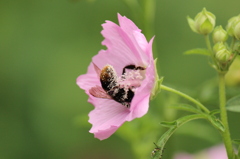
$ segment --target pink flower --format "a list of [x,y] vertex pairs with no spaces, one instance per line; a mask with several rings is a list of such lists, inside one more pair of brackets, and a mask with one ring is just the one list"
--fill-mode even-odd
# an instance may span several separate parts
[[199,153],[195,154],[197,155],[192,155],[185,153],[180,153],[175,155],[174,159],[228,159],[224,145],[219,145],[212,147],[208,149],[204,150]]
[[141,117],[147,113],[149,106],[149,98],[155,82],[155,73],[154,62],[152,52],[152,45],[153,39],[148,43],[144,35],[142,34],[140,29],[130,20],[124,16],[118,14],[119,26],[111,21],[107,21],[102,25],[103,29],[101,33],[104,37],[102,44],[106,46],[108,50],[101,50],[97,55],[93,57],[86,74],[80,75],[77,79],[77,83],[89,96],[88,102],[94,105],[95,108],[89,114],[89,122],[93,125],[89,132],[94,134],[95,137],[101,140],[105,139],[112,135],[125,121],[129,121]]

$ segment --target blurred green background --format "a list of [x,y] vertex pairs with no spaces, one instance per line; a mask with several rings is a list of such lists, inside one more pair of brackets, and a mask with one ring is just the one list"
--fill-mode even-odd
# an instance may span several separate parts
[[[115,134],[108,139],[103,141],[96,139],[88,132],[91,126],[87,121],[89,112],[94,108],[87,101],[87,95],[76,84],[76,78],[81,74],[85,74],[92,57],[102,48],[101,43],[103,39],[100,33],[102,24],[106,20],[117,22],[117,13],[124,15],[136,22],[140,28],[144,28],[141,24],[141,15],[138,20],[133,16],[134,10],[130,10],[121,0],[95,0],[90,1],[82,0],[0,0],[0,83],[1,100],[0,111],[0,159],[114,159],[134,159],[134,154],[131,148],[131,144],[122,138]],[[208,66],[206,57],[198,56],[184,56],[183,51],[198,47],[206,47],[202,37],[192,32],[187,24],[186,15],[193,17],[205,7],[217,16],[217,25],[226,25],[229,18],[240,13],[240,0],[186,0],[182,1],[176,0],[157,0],[154,29],[156,51],[160,68],[161,76],[166,77],[163,82],[190,94],[217,108],[216,87],[211,84],[204,85],[205,82],[214,79],[216,75],[215,71]],[[220,135],[206,122],[200,123],[197,131],[195,123],[190,123],[179,130],[175,137],[174,148],[176,152],[181,151],[195,152],[201,149],[221,142]],[[229,113],[231,133],[233,138],[240,138],[239,113]],[[240,93],[240,86],[228,89],[228,98]],[[151,149],[155,148],[153,144],[162,134],[156,134],[155,140],[145,143]],[[168,146],[165,153],[171,153],[174,149]],[[208,136],[205,143],[203,140],[204,136]],[[214,96],[210,99],[209,94]],[[199,134],[194,136],[190,134]]]

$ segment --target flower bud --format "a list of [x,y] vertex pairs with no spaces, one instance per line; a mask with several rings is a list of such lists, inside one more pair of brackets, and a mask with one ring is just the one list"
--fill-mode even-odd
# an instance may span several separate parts
[[229,60],[231,53],[226,49],[222,50],[221,50],[216,53],[216,58],[221,62],[227,62]]
[[233,29],[233,33],[236,39],[240,40],[240,20],[238,20],[235,24],[234,28]]
[[226,46],[221,42],[220,43],[216,43],[213,48],[214,53],[215,51],[215,56],[218,61],[223,62],[227,62],[229,59],[231,55],[231,54],[230,50],[229,52]]
[[215,15],[210,12],[208,12],[204,7],[202,11],[203,12],[198,13],[194,19],[194,20],[189,17],[187,17],[188,22],[191,29],[195,32],[201,34],[206,35],[212,32],[215,26],[215,22],[216,18]]
[[236,24],[240,19],[240,15],[236,16],[235,16],[231,18],[228,20],[228,25],[227,23],[226,29],[228,33],[230,36],[234,36],[234,28]]
[[223,26],[218,26],[214,29],[213,34],[213,39],[214,43],[223,42],[225,42],[227,40],[228,36],[227,32],[221,27]]
[[213,51],[215,54],[220,50],[226,49],[226,46],[222,43],[224,42],[218,42],[220,43],[216,43],[213,48]]

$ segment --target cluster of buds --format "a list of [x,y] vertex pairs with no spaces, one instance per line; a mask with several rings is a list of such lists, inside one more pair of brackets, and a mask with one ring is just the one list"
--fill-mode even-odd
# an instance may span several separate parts
[[[216,19],[215,15],[204,8],[201,12],[196,15],[194,19],[187,17],[188,22],[190,27],[193,31],[197,33],[205,36],[208,38],[209,34],[212,33],[212,38],[214,45],[213,49],[209,47],[209,51],[211,51],[211,55],[213,59],[215,62],[216,67],[218,70],[222,70],[223,66],[225,71],[227,70],[236,56],[236,51],[239,52],[239,50],[235,50],[236,48],[238,49],[238,47],[234,47],[235,45],[235,40],[240,40],[240,15],[232,17],[232,18],[228,20],[228,23],[226,27],[226,31],[221,25],[215,27]],[[230,48],[227,42],[228,36],[229,36],[233,37],[234,41]],[[210,46],[210,42],[209,45],[207,46]]]

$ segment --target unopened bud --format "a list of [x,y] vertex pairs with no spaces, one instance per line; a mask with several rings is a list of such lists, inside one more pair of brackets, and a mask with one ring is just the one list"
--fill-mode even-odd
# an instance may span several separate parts
[[234,28],[233,29],[233,33],[236,39],[240,40],[240,20],[238,20],[235,24]]
[[234,36],[234,28],[236,24],[240,19],[240,15],[236,16],[235,16],[231,18],[228,20],[228,25],[227,23],[226,29],[228,33],[230,36]]
[[223,42],[225,42],[227,40],[228,36],[227,32],[221,27],[223,26],[218,26],[214,29],[213,34],[213,39],[214,43]]
[[220,43],[216,43],[213,48],[213,50],[215,54],[216,59],[221,62],[227,62],[229,59],[231,55],[231,53],[223,43],[222,42]]
[[194,19],[194,20],[189,17],[187,17],[188,22],[191,29],[195,32],[201,34],[206,35],[212,32],[215,26],[215,22],[216,18],[215,15],[210,12],[208,12],[204,7],[203,10],[199,13],[198,13]]
[[220,50],[226,49],[226,47],[222,42],[218,42],[220,43],[217,43],[214,45],[213,50],[215,54]]

